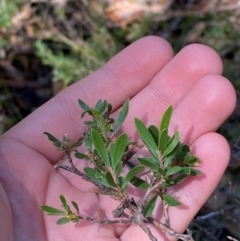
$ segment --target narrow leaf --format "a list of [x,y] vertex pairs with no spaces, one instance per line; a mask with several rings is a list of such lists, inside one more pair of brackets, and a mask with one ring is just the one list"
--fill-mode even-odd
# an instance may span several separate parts
[[[108,102],[107,108],[107,112],[108,116],[109,116],[112,110],[112,105],[109,103]],[[113,122],[114,122],[114,121],[113,120]]]
[[56,223],[59,225],[65,224],[69,222],[71,222],[71,220],[70,220],[66,217],[62,217],[64,218],[60,218]]
[[69,210],[69,206],[68,208],[67,202],[64,196],[62,195],[60,195],[60,199],[62,203],[63,208],[68,212]]
[[86,125],[90,125],[89,126],[93,124],[95,122],[91,121],[84,121],[85,126]]
[[175,154],[171,154],[173,155],[169,155],[165,157],[164,158],[164,163],[163,161],[164,167],[163,168],[164,170],[170,166],[175,160]]
[[138,173],[142,171],[144,167],[143,165],[138,165],[140,166],[135,166],[134,168],[129,171],[124,179],[123,184],[124,187],[128,186],[127,185],[133,177],[135,177]]
[[182,174],[178,176],[174,179],[173,178],[174,184],[174,185],[178,184],[185,180],[187,176],[187,175],[183,173],[184,174]]
[[152,150],[157,150],[157,146],[151,134],[144,124],[140,119],[135,118],[135,120],[134,120],[136,128],[142,140],[147,146],[149,148],[154,149]]
[[184,163],[190,166],[198,166],[199,165],[200,159],[196,157],[195,156],[190,154],[190,156],[188,160],[184,160]]
[[189,146],[183,143],[181,143],[180,148],[180,152],[190,152],[190,150]]
[[152,136],[155,141],[156,145],[158,145],[159,137],[159,131],[157,127],[153,125],[152,124],[149,128],[148,126],[148,129]]
[[87,135],[85,135],[83,141],[86,148],[92,152],[92,142],[90,137],[87,133]]
[[90,158],[86,155],[82,153],[76,151],[74,155],[76,158],[81,159],[88,159]]
[[76,202],[73,201],[71,202],[74,207],[79,215],[79,213],[80,213],[78,205]]
[[90,109],[88,105],[84,102],[82,100],[78,99],[78,102],[80,106],[84,111],[88,111]]
[[94,180],[98,180],[97,176],[100,175],[104,176],[102,174],[98,172],[94,169],[89,167],[85,167],[84,170],[88,177],[92,178]]
[[96,110],[100,110],[102,106],[103,103],[101,99],[99,100],[98,100],[95,106],[95,108]]
[[102,101],[98,104],[97,102],[95,109],[102,113],[103,113],[106,108],[108,104],[109,103],[105,100],[103,101]]
[[49,133],[47,132],[42,133],[46,135],[47,135],[48,139],[52,142],[53,142],[53,143],[56,147],[61,148],[62,144],[62,142],[60,141],[55,137]]
[[163,152],[163,156],[167,156],[168,155],[178,146],[180,138],[179,135],[180,134],[176,131],[174,135],[171,139],[167,145],[164,149]]
[[166,177],[167,177],[174,174],[179,173],[177,172],[181,171],[182,168],[178,166],[173,166],[175,167],[171,167],[167,169],[165,173]]
[[117,177],[120,176],[120,175],[122,171],[122,162],[120,161],[115,169],[115,172]]
[[158,195],[157,194],[153,196],[149,201],[145,207],[143,211],[144,218],[145,217],[150,217],[155,207]]
[[108,153],[104,142],[101,136],[98,131],[97,131],[93,129],[91,131],[92,140],[95,147],[99,155],[103,161],[107,166],[110,166],[110,163]]
[[147,182],[136,176],[134,177],[130,180],[130,183],[136,187],[138,187],[138,188],[146,190],[149,186],[149,184]]
[[121,160],[127,146],[128,142],[128,137],[126,133],[121,134],[118,138],[117,138],[115,146],[113,153],[113,159],[111,161],[111,165],[114,170],[115,170],[117,166]]
[[116,183],[115,183],[113,178],[110,172],[107,172],[106,175],[106,180],[111,187],[116,187]]
[[119,176],[118,179],[118,184],[123,191],[126,191],[124,190],[123,189],[123,182],[124,178],[121,176]]
[[65,215],[66,213],[65,211],[54,208],[50,206],[44,205],[40,207],[44,212],[46,212],[50,215]]
[[101,112],[97,110],[93,109],[90,110],[92,116],[93,116],[95,122],[97,126],[97,130],[98,129],[103,132],[101,133],[103,134],[105,139],[106,139],[106,134],[107,134],[105,130],[106,126],[106,122]]
[[186,163],[190,160],[191,156],[192,155],[188,152],[179,152],[181,153],[177,153],[176,156],[176,160],[179,161],[184,161],[182,162]]
[[166,128],[162,130],[159,135],[158,146],[158,151],[159,149],[162,153],[164,149],[164,148],[166,145],[169,139],[168,132],[168,128],[167,130]]
[[182,167],[181,169],[182,173],[187,174],[185,175],[190,175],[191,171],[190,167]]
[[196,176],[200,175],[202,172],[199,170],[191,168],[191,175]]
[[163,129],[168,129],[169,125],[173,110],[172,106],[167,107],[169,108],[164,112],[161,122],[160,127],[160,131],[161,133]]
[[106,179],[105,175],[104,175],[100,173],[94,169],[89,167],[85,167],[84,170],[87,176],[88,176],[95,181],[107,187],[113,187],[107,183]]
[[120,128],[125,120],[127,116],[129,108],[129,99],[127,99],[123,105],[118,117],[115,123],[115,125],[113,131],[115,133],[117,133]]
[[162,197],[165,202],[170,206],[177,206],[181,205],[181,203],[171,196],[165,193],[166,194],[162,194]]
[[155,164],[151,158],[137,158],[137,159],[141,164],[146,166],[150,168],[151,169],[158,171],[159,165],[156,164],[156,162]]

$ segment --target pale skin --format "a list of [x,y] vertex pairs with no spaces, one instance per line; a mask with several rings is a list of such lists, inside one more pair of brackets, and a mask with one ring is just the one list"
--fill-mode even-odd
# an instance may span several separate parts
[[[84,130],[83,121],[80,117],[80,109],[77,102],[79,98],[92,106],[100,99],[105,99],[112,103],[114,112],[118,110],[127,98],[131,98],[129,115],[122,130],[127,132],[132,137],[136,138],[133,122],[134,117],[141,118],[147,124],[158,124],[162,114],[169,105],[173,105],[174,111],[170,127],[172,132],[177,129],[180,133],[182,140],[190,145],[192,152],[202,160],[199,168],[204,174],[200,177],[192,177],[171,191],[172,195],[182,202],[182,206],[170,210],[170,226],[179,232],[184,231],[194,216],[211,194],[218,183],[229,161],[230,151],[227,141],[215,131],[231,113],[235,107],[236,99],[234,89],[228,80],[221,76],[223,68],[222,63],[217,53],[207,46],[196,44],[187,46],[174,56],[171,46],[163,39],[156,37],[145,37],[130,46],[118,54],[99,70],[63,91],[3,135],[0,140],[0,226],[1,240],[28,241],[77,241],[115,241],[119,240],[124,241],[132,240],[145,241],[149,240],[146,234],[138,227],[134,225],[126,226],[99,225],[88,222],[82,222],[76,226],[72,223],[60,227],[55,224],[57,218],[45,215],[38,207],[44,204],[60,207],[59,195],[64,194],[69,201],[74,200],[78,203],[83,214],[93,217],[101,217],[100,210],[104,211],[109,218],[112,209],[116,208],[116,202],[107,197],[96,194],[94,187],[73,174],[63,170],[57,170],[52,167],[63,154],[57,151],[42,133],[46,131],[61,139],[64,133],[68,134],[71,140],[80,138]],[[160,240],[169,240],[162,232],[152,229],[154,234]],[[157,207],[153,216],[159,220],[161,211]]]

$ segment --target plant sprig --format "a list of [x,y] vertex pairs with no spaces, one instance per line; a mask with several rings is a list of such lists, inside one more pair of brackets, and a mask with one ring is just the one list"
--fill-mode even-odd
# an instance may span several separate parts
[[[159,127],[153,126],[146,127],[144,123],[139,119],[135,118],[134,123],[140,138],[147,149],[149,154],[144,157],[134,155],[136,160],[133,165],[129,160],[133,155],[130,150],[132,145],[139,146],[135,141],[130,140],[129,136],[125,133],[118,134],[127,116],[129,108],[129,99],[125,102],[116,120],[111,118],[112,105],[105,100],[99,100],[93,109],[81,100],[77,101],[84,112],[80,115],[83,117],[87,114],[93,118],[89,121],[84,121],[88,129],[80,141],[70,143],[68,136],[64,134],[62,142],[49,133],[45,132],[49,140],[56,146],[58,150],[64,151],[71,166],[61,165],[58,167],[64,169],[80,176],[87,181],[91,182],[97,187],[99,194],[107,195],[114,199],[119,201],[119,206],[112,212],[114,220],[100,220],[90,217],[84,217],[81,213],[79,208],[76,202],[72,201],[72,206],[76,209],[73,212],[62,194],[60,198],[63,210],[44,205],[40,208],[49,215],[55,215],[62,216],[57,222],[57,224],[63,224],[71,221],[77,223],[82,219],[94,222],[111,224],[116,223],[134,223],[140,226],[147,234],[150,240],[156,241],[156,239],[146,224],[151,224],[165,232],[169,235],[174,236],[182,240],[193,240],[190,232],[183,234],[178,233],[171,228],[168,211],[169,206],[178,206],[182,204],[173,196],[169,194],[168,189],[182,182],[189,176],[196,176],[202,173],[194,167],[199,165],[199,159],[190,152],[190,148],[185,144],[180,141],[180,134],[176,131],[171,137],[168,132],[173,109],[171,105],[164,113]],[[164,216],[164,223],[159,223],[151,217],[158,199],[161,200]],[[133,185],[137,188],[142,188],[145,192],[139,201],[135,201],[128,190],[128,185]],[[84,168],[84,172],[79,171],[73,162],[72,157],[72,152],[79,161],[83,159],[88,161],[89,165]],[[129,171],[126,173],[121,172],[126,164],[130,167]],[[85,148],[85,152],[80,152],[76,149],[81,145]]]

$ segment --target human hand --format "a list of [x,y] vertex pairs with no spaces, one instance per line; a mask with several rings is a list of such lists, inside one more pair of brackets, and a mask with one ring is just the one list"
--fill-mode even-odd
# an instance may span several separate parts
[[[80,109],[76,100],[81,99],[91,107],[100,99],[107,99],[113,106],[113,112],[117,111],[127,98],[131,98],[129,114],[124,124],[123,130],[131,136],[135,135],[133,117],[145,119],[147,125],[153,124],[158,125],[165,110],[169,105],[173,105],[174,110],[170,126],[172,132],[177,129],[183,141],[190,145],[193,153],[201,159],[200,168],[203,174],[199,177],[189,178],[173,190],[173,195],[182,203],[181,207],[170,209],[170,219],[171,227],[179,232],[183,231],[213,191],[227,166],[230,154],[229,147],[225,139],[214,131],[216,130],[234,109],[236,100],[234,89],[228,80],[221,76],[222,70],[222,63],[218,55],[208,47],[196,44],[187,46],[174,57],[170,45],[163,39],[156,37],[144,37],[121,52],[100,69],[60,93],[2,136],[0,140],[0,205],[0,217],[1,240],[28,241],[80,240],[99,241],[131,240],[148,241],[147,235],[137,226],[101,225],[88,222],[81,222],[75,227],[72,223],[61,226],[55,225],[56,217],[47,216],[40,211],[39,206],[46,204],[55,207],[59,206],[59,195],[64,194],[68,200],[76,200],[83,213],[91,217],[98,215],[102,208],[107,215],[116,207],[116,202],[95,193],[93,187],[73,174],[63,170],[54,169],[53,165],[61,158],[61,153],[56,151],[43,133],[47,131],[60,139],[66,132],[71,140],[78,139],[84,132],[83,121],[80,117]],[[153,230],[154,235],[160,240],[167,240],[166,236],[157,230]],[[155,213],[155,218],[161,218]]]

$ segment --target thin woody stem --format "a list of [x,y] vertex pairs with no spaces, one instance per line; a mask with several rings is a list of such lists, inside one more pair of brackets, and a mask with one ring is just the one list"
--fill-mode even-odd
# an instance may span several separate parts
[[164,232],[170,236],[173,236],[181,240],[186,241],[194,241],[194,239],[192,238],[192,234],[188,229],[187,232],[189,233],[185,234],[182,234],[175,231],[169,227],[165,224],[158,222],[154,220],[151,220],[151,223],[157,227],[158,228],[159,228]]
[[169,228],[170,224],[170,223],[168,211],[169,205],[163,200],[162,200],[164,215],[164,217],[166,226],[168,226]]
[[161,182],[159,182],[153,185],[153,184],[155,181],[155,180],[153,177],[150,183],[149,187],[146,192],[139,205],[138,206],[138,212],[141,213],[142,213],[142,209],[146,204],[148,197],[161,185]]
[[132,219],[125,220],[123,219],[124,220],[117,219],[113,220],[105,219],[101,220],[89,217],[85,217],[81,216],[80,219],[87,221],[88,221],[100,224],[118,224],[116,223],[127,224],[134,223]]
[[158,241],[157,240],[154,236],[151,231],[143,221],[142,220],[140,221],[135,222],[140,226],[138,227],[141,227],[148,236],[150,240],[154,241]]
[[103,192],[110,191],[110,188],[108,188],[101,184],[93,180],[85,174],[80,171],[74,166],[73,168],[65,165],[60,165],[57,167],[59,167],[63,169],[73,173],[79,176],[83,179],[94,184],[95,186],[99,188],[100,192]]

